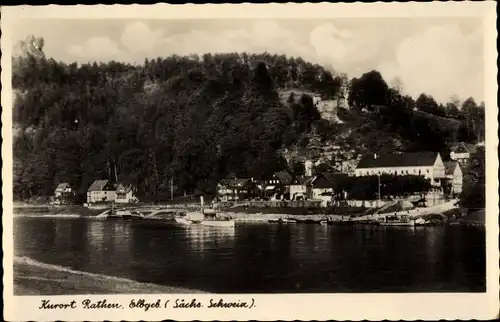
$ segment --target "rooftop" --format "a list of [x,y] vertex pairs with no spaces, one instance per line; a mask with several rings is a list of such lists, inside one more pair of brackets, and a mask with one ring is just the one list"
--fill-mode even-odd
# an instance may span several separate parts
[[91,185],[88,190],[89,191],[102,191],[106,185],[109,181],[110,180],[95,180]]
[[384,154],[377,155],[376,158],[374,155],[364,156],[360,161],[356,169],[371,168],[378,168],[401,167],[409,167],[430,166],[434,165],[439,153],[435,152],[419,152],[417,153]]
[[62,191],[68,187],[69,185],[69,183],[61,183],[56,187],[56,191]]

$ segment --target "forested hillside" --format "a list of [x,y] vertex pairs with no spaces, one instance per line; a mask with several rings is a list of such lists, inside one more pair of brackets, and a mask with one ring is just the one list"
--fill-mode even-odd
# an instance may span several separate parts
[[[484,106],[477,106],[473,99],[466,100],[461,107],[455,101],[441,106],[429,96],[424,94],[415,101],[410,97],[400,95],[397,89],[389,88],[378,72],[373,71],[351,81],[349,97],[350,109],[336,111],[343,124],[335,124],[322,119],[310,96],[305,95],[283,102],[278,93],[281,89],[298,88],[332,100],[338,97],[345,76],[304,61],[282,55],[237,53],[182,57],[176,56],[147,60],[139,66],[115,62],[78,65],[54,61],[43,54],[43,39],[31,39],[24,44],[25,50],[13,60],[13,85],[15,92],[13,119],[16,135],[14,139],[14,191],[17,198],[51,194],[58,182],[70,182],[83,194],[94,179],[105,178],[137,185],[139,196],[156,199],[169,193],[169,180],[173,179],[177,194],[213,191],[217,181],[230,173],[258,178],[274,171],[293,168],[284,158],[282,150],[300,147],[311,149],[315,139],[320,145],[335,144],[362,154],[380,150],[445,150],[456,141],[475,142],[484,127]],[[27,44],[37,43],[35,51]]]

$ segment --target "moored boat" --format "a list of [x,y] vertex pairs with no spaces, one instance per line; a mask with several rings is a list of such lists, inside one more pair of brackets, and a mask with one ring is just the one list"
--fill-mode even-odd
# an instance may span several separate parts
[[118,213],[119,217],[121,214],[121,218],[125,220],[139,220],[144,218],[144,215],[137,211],[125,211],[121,213],[119,211]]
[[175,219],[175,222],[180,224],[187,225],[191,225],[192,223],[191,221],[187,219],[183,216],[182,217],[178,216],[177,216],[173,219]]
[[201,225],[205,226],[220,227],[234,227],[235,225],[235,221],[232,219],[227,219],[209,218],[211,219],[207,219],[200,221]]
[[406,215],[399,215],[401,216],[395,215],[389,215],[384,217],[382,221],[380,221],[380,225],[385,226],[415,226],[415,220],[411,219],[410,216]]

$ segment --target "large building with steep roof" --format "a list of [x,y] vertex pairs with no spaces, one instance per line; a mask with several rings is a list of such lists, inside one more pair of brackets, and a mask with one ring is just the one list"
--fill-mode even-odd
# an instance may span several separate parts
[[415,175],[422,176],[430,180],[432,186],[441,186],[441,180],[445,178],[445,166],[439,152],[420,152],[418,153],[404,153],[372,155],[364,156],[360,161],[355,171],[355,176],[367,176],[387,174],[394,175]]
[[95,180],[91,185],[87,191],[87,203],[97,203],[114,201],[116,198],[116,192],[115,188],[112,183],[108,180]]

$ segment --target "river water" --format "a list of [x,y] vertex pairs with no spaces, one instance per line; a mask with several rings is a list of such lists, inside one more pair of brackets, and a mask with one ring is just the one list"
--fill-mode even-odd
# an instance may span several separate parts
[[102,275],[123,277],[137,281],[223,293],[372,292],[485,292],[485,231],[476,229],[455,227],[363,227],[359,228],[298,224],[281,225],[275,224],[238,224],[233,228],[202,227],[198,226],[182,227],[172,223],[158,223],[69,218],[48,218],[16,217],[14,221],[15,256],[25,256],[37,261]]

